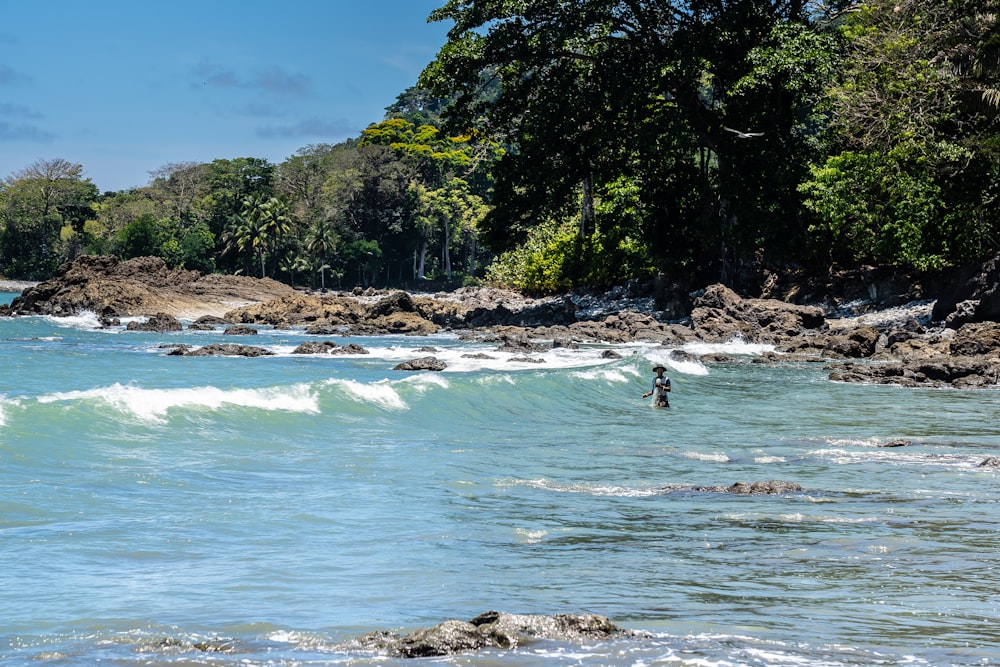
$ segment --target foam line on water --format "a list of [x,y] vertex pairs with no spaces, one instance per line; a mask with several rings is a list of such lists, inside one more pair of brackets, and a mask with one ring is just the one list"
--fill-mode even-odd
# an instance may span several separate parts
[[109,386],[85,390],[54,393],[37,398],[39,403],[94,401],[106,404],[119,411],[131,414],[140,419],[153,422],[162,421],[171,409],[200,408],[214,410],[229,406],[294,412],[319,413],[318,400],[310,385],[303,383],[278,387],[223,389],[211,386],[185,388],[149,389],[116,383]]

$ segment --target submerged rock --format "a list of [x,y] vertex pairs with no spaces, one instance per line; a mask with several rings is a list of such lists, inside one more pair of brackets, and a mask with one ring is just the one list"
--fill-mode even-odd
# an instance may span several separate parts
[[392,370],[407,371],[441,371],[447,368],[447,364],[433,356],[410,360],[396,365]]
[[662,492],[698,492],[719,493],[741,495],[776,495],[790,493],[797,493],[805,490],[798,483],[780,480],[770,480],[768,481],[758,481],[749,483],[738,482],[728,486],[673,485],[668,485],[661,488]]
[[929,387],[986,388],[1000,386],[1000,357],[970,356],[938,356],[897,362],[870,364],[851,362],[834,364],[827,367],[831,371],[829,378],[835,381],[860,383],[889,384],[911,387],[925,386]]
[[173,316],[165,313],[158,313],[143,322],[135,321],[129,322],[126,328],[129,331],[157,332],[159,333],[183,330],[183,326],[179,320]]
[[339,347],[339,344],[329,341],[310,341],[299,344],[292,352],[292,354],[324,354],[329,353]]
[[469,621],[451,620],[401,636],[385,631],[372,632],[354,640],[350,645],[385,652],[392,657],[412,658],[445,656],[488,648],[513,649],[535,640],[571,641],[604,640],[620,637],[635,637],[636,633],[619,627],[604,616],[593,614],[531,615],[489,611]]
[[183,356],[236,356],[253,357],[270,356],[274,353],[264,348],[237,344],[212,344],[183,353]]

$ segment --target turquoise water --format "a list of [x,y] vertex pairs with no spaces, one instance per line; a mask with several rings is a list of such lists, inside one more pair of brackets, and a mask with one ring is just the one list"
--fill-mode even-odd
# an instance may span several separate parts
[[[94,317],[0,319],[0,665],[388,665],[404,663],[341,645],[370,630],[406,631],[494,609],[522,613],[596,612],[650,637],[580,644],[541,642],[513,651],[490,651],[433,661],[459,665],[983,665],[1000,663],[1000,606],[996,592],[1000,563],[1000,469],[978,465],[1000,451],[1000,393],[859,386],[829,382],[821,364],[777,366],[752,362],[762,348],[729,344],[737,364],[668,363],[674,388],[669,411],[640,398],[668,349],[653,345],[597,346],[547,352],[544,364],[510,363],[508,354],[451,336],[333,339],[361,344],[371,353],[352,357],[291,355],[305,334],[262,328],[258,337],[233,339],[278,352],[268,359],[167,357],[163,344],[221,342],[221,332],[140,333],[97,329]],[[774,479],[799,483],[805,491],[777,496],[735,496],[689,488]],[[443,373],[402,373],[391,368],[429,345],[450,367]],[[207,639],[225,641],[231,653],[206,653],[193,646]],[[623,355],[617,361],[601,358],[608,347]],[[481,351],[494,360],[463,357]]]

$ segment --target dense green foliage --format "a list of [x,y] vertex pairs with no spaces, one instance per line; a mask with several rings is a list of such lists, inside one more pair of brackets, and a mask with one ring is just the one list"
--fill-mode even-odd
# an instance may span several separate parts
[[804,0],[444,0],[431,19],[452,22],[449,38],[415,87],[401,93],[382,120],[342,144],[308,146],[278,165],[254,158],[165,165],[143,189],[100,194],[78,166],[62,160],[40,161],[0,182],[0,273],[13,278],[45,278],[63,261],[85,252],[160,256],[171,266],[269,276],[314,286],[413,285],[429,279],[458,283],[476,279],[543,292],[648,278],[661,271],[682,285],[717,281],[746,286],[764,268],[793,265],[822,270],[834,265],[877,263],[920,269],[955,266],[1000,250],[1000,9],[998,0],[880,0],[818,4]]

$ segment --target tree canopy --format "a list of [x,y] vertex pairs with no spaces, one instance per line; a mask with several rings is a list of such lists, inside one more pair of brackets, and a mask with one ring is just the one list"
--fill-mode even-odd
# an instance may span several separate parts
[[483,280],[530,290],[555,291],[582,285],[604,286],[663,273],[682,286],[717,281],[750,289],[766,270],[794,266],[822,272],[840,264],[881,263],[908,269],[937,269],[972,261],[1000,250],[1000,0],[867,0],[863,2],[789,0],[447,0],[429,18],[451,23],[448,39],[415,86],[399,94],[380,119],[346,142],[306,146],[279,164],[253,157],[167,164],[151,173],[147,187],[100,194],[79,165],[60,159],[39,161],[0,182],[0,272],[8,277],[41,279],[79,253],[154,254],[172,266],[269,276],[313,286],[448,283]]

